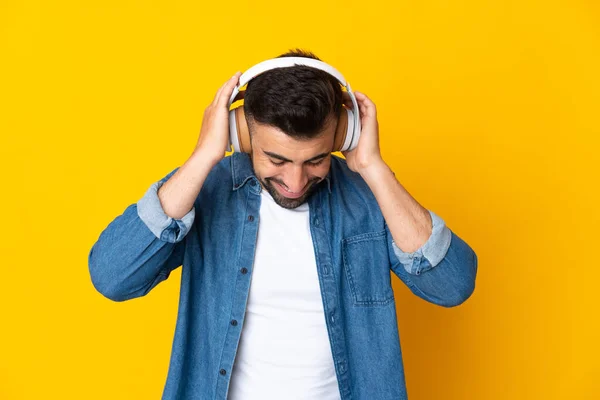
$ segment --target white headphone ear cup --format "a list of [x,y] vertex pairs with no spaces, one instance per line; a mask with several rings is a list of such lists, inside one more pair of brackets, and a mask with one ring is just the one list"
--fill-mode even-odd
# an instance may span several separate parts
[[229,146],[233,145],[233,150],[236,152],[241,152],[238,137],[237,127],[237,123],[235,113],[235,109],[229,111]]
[[[352,150],[357,147],[361,132],[361,126],[359,118],[359,116],[353,114],[353,121],[352,119],[353,124],[348,123],[348,129],[352,128],[353,132],[349,150]],[[355,121],[354,118],[358,119],[358,121]]]
[[352,124],[349,121],[348,128],[349,130],[351,125],[352,127],[352,139],[348,150],[352,150],[357,147],[361,132],[361,123],[360,110],[356,99],[348,82],[347,82],[346,88],[349,95],[352,101],[353,107],[352,106],[353,113]]
[[345,138],[344,142],[340,151],[344,151],[351,150],[351,145],[353,140],[354,126],[355,122],[354,121],[354,115],[353,111],[349,109],[345,109],[347,113],[347,125]]

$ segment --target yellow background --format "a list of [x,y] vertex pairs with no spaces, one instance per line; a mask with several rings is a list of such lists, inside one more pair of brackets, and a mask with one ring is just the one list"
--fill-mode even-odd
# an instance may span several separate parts
[[181,1],[0,1],[0,157],[2,169],[0,255],[0,399],[159,399],[165,382],[177,310],[180,268],[147,296],[122,303],[110,302],[94,290],[88,274],[87,255],[103,229],[154,182],[185,161],[196,143],[203,111],[221,84],[235,72],[295,47],[308,49],[339,69],[357,90],[367,93],[378,106],[382,154],[401,182],[421,204],[439,214],[479,255],[479,271],[475,294],[459,308],[446,309],[421,301],[394,277],[409,399],[600,399],[599,262],[598,160],[600,123],[600,7],[595,0],[490,0],[225,2]]

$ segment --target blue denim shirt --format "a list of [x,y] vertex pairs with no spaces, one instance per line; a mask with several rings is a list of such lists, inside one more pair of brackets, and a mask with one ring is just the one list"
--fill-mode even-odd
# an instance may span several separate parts
[[[242,329],[251,279],[258,228],[262,188],[254,174],[249,156],[244,153],[234,153],[223,159],[211,170],[190,212],[181,219],[173,219],[165,214],[157,194],[158,188],[176,172],[177,168],[151,186],[138,202],[130,205],[105,228],[89,253],[89,270],[94,287],[110,300],[122,301],[146,295],[176,268],[182,266],[179,307],[168,373],[162,400],[191,400],[226,399],[233,365]],[[446,307],[458,306],[469,297],[474,289],[478,258],[470,246],[447,227],[442,219],[432,212],[433,232],[421,248],[412,253],[404,253],[394,242],[375,197],[361,176],[348,168],[345,159],[333,155],[328,176],[308,200],[311,231],[326,322],[341,398],[345,400],[399,400],[407,397],[391,276],[391,271],[418,296],[429,302]]]

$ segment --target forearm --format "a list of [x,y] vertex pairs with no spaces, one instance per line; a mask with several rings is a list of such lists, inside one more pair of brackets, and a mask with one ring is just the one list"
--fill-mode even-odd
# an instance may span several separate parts
[[136,204],[132,204],[120,215],[115,218],[102,232],[88,254],[88,264],[90,276],[94,287],[106,297],[115,301],[122,301],[145,295],[154,287],[169,276],[170,271],[182,264],[184,247],[182,239],[186,232],[182,229],[183,223],[173,220],[169,226],[163,229],[160,236],[171,241],[159,239],[154,233],[150,231],[145,223],[139,216]]
[[144,295],[160,282],[168,277],[171,270],[181,265],[183,259],[184,245],[183,239],[191,229],[195,216],[194,206],[180,219],[173,219],[164,213],[158,195],[158,190],[175,175],[179,168],[177,168],[150,186],[142,197],[135,204],[131,204],[123,213],[115,218],[103,231],[89,253],[89,270],[92,282],[98,291],[112,300],[121,301]]
[[390,262],[390,267],[411,289],[417,295],[428,301],[445,306],[455,306],[464,301],[473,292],[477,267],[477,258],[473,250],[447,227],[442,219],[434,213],[421,206],[396,179],[393,172],[382,159],[379,147],[379,130],[375,105],[365,94],[354,91],[360,109],[361,121],[361,134],[357,148],[343,153],[351,170],[360,174],[373,193],[384,217]]
[[477,258],[470,246],[450,230],[439,216],[421,206],[404,188],[396,179],[393,172],[385,163],[381,162],[369,169],[361,171],[361,174],[373,192],[381,209],[392,239],[390,258],[398,261],[392,261],[392,269],[407,285],[418,296],[432,303],[448,307],[459,305],[471,295],[474,289],[477,266]]
[[198,196],[206,178],[216,163],[199,150],[195,150],[187,161],[176,171],[174,175],[159,188],[158,195],[162,207],[165,213],[174,219],[180,219],[191,210]]
[[420,205],[397,180],[393,172],[385,162],[382,160],[359,172],[375,196],[396,245],[405,252],[413,252],[420,248],[428,239],[432,232],[432,220],[428,210]]
[[[474,291],[478,265],[477,256],[473,250],[462,238],[450,231],[450,244],[443,258],[439,262],[431,261],[426,257],[415,257],[410,268],[402,260],[407,257],[396,255],[399,261],[393,262],[391,267],[394,272],[410,289],[416,295],[429,302],[446,307],[458,306],[468,299]],[[394,254],[397,250],[392,247],[392,251],[389,258],[394,259]],[[408,272],[410,270],[415,271],[414,273]]]

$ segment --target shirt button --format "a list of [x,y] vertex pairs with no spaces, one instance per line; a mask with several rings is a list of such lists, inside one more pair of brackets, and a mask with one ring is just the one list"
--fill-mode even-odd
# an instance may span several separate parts
[[251,223],[254,219],[254,216],[253,215],[249,215],[248,218],[248,219]]
[[226,374],[226,370],[224,369],[222,369],[219,371],[221,375],[225,375]]
[[248,271],[246,267],[242,267],[244,268],[241,268],[241,272],[242,274],[246,274]]
[[237,320],[233,319],[232,321],[231,319],[231,325],[236,326],[237,324]]

